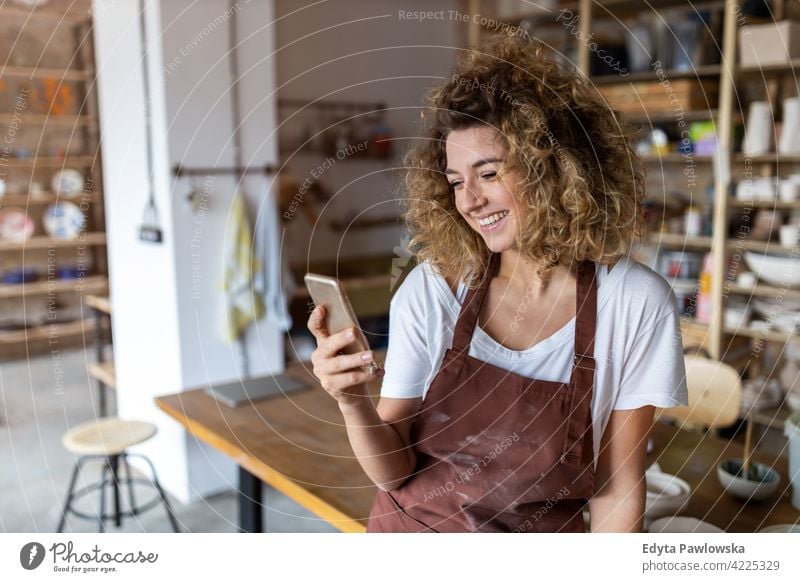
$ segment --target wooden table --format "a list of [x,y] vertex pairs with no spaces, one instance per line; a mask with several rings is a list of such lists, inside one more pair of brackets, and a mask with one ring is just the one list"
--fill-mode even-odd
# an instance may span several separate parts
[[770,525],[790,523],[800,524],[800,511],[791,505],[791,487],[788,481],[789,471],[786,457],[775,458],[771,455],[755,452],[752,458],[777,470],[782,475],[778,491],[769,499],[762,501],[747,501],[738,499],[725,492],[717,477],[717,467],[722,460],[730,458],[743,458],[743,447],[739,442],[722,439],[710,433],[706,434],[682,430],[657,422],[651,432],[655,445],[648,458],[648,462],[657,462],[665,472],[677,475],[692,487],[693,493],[688,504],[679,514],[695,517],[719,527],[728,532],[752,533]]
[[[261,497],[261,482],[268,483],[343,532],[363,532],[376,489],[362,471],[350,448],[339,410],[334,400],[318,386],[308,363],[290,365],[285,373],[306,381],[312,388],[263,400],[237,408],[229,408],[208,395],[200,388],[157,398],[156,405],[183,425],[196,437],[231,457],[240,466],[240,530],[245,531],[263,531]],[[657,423],[652,432],[655,446],[648,458],[649,463],[657,461],[664,471],[678,475],[693,487],[694,493],[687,507],[681,514],[696,517],[732,532],[752,532],[775,523],[800,523],[800,514],[789,502],[786,458],[775,460],[757,453],[755,459],[775,466],[782,476],[781,494],[770,501],[745,503],[724,493],[716,477],[716,466],[722,458],[741,457],[742,447],[738,443]],[[377,381],[370,384],[370,391],[376,395],[380,385]],[[382,361],[384,353],[376,351],[377,360]]]
[[[156,398],[156,405],[181,423],[196,437],[229,456],[240,466],[240,530],[262,532],[261,481],[268,484],[342,531],[364,532],[376,488],[363,472],[352,452],[337,403],[319,385],[307,362],[288,365],[285,373],[309,384],[312,388],[261,400],[235,408],[228,407],[210,396],[201,388]],[[370,390],[375,394],[379,389],[379,381],[370,383]],[[376,349],[376,355],[381,362],[384,355]]]

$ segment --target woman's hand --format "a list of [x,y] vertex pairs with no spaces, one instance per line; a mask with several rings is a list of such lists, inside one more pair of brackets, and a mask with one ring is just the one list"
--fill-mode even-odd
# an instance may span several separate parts
[[349,328],[329,336],[325,323],[325,305],[317,305],[310,315],[307,326],[317,341],[317,348],[312,355],[313,373],[319,379],[322,386],[342,407],[355,404],[363,404],[366,398],[370,403],[366,382],[383,375],[383,369],[379,368],[374,373],[366,372],[362,369],[373,360],[374,355],[371,350],[354,354],[336,355],[355,340],[355,328]]

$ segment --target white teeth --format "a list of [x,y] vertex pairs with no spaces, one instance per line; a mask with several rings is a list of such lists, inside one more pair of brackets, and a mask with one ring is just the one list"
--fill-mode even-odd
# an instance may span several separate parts
[[509,211],[506,210],[496,213],[478,221],[481,226],[486,226],[490,225],[499,220],[507,215]]

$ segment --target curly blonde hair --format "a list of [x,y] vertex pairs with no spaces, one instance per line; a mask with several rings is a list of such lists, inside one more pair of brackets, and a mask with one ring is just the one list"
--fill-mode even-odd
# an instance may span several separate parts
[[422,137],[414,141],[404,159],[407,192],[405,222],[410,234],[409,248],[419,262],[426,260],[445,278],[461,277],[472,267],[466,282],[472,288],[487,265],[490,252],[482,238],[457,212],[454,194],[444,173],[447,163],[445,145],[450,131],[485,125],[494,128],[503,139],[508,158],[498,177],[513,172],[520,186],[511,189],[529,211],[521,219],[522,227],[516,241],[521,252],[542,265],[537,274],[546,281],[555,265],[561,264],[574,271],[577,261],[586,259],[609,265],[628,252],[636,238],[643,234],[644,165],[633,149],[619,113],[613,110],[583,76],[563,67],[550,56],[543,45],[511,36],[497,36],[482,50],[464,50],[450,79],[429,91],[422,115]]

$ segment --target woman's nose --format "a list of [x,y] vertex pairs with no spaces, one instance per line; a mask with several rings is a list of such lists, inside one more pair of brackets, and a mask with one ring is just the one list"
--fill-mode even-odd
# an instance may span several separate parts
[[465,181],[463,191],[463,205],[465,212],[470,212],[485,205],[487,201],[484,195],[481,187],[479,183],[471,181]]

